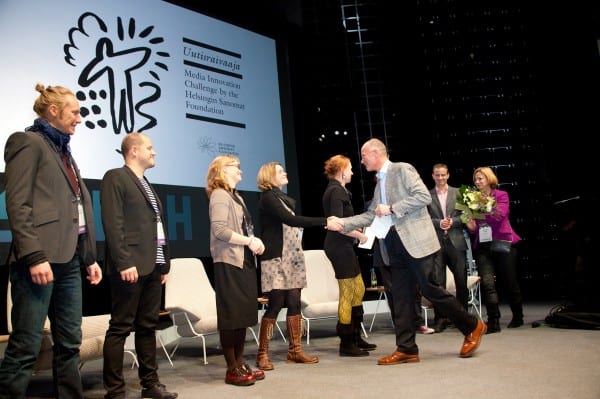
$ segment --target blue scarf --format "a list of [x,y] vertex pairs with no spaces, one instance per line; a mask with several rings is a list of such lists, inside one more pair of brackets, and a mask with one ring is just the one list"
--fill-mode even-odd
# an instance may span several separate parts
[[70,155],[71,152],[69,144],[71,136],[63,133],[49,124],[48,121],[42,118],[36,118],[33,125],[25,129],[27,131],[33,131],[42,133],[45,136],[54,144],[55,144],[59,151],[64,154]]

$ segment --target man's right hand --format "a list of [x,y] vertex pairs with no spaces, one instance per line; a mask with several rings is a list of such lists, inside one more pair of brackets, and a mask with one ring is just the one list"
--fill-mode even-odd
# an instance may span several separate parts
[[47,285],[53,281],[53,274],[52,269],[49,262],[45,260],[45,262],[29,267],[31,277],[33,282],[33,283],[41,285]]
[[132,283],[136,283],[138,280],[138,275],[137,268],[134,266],[130,267],[121,271],[120,272],[121,279],[126,282]]

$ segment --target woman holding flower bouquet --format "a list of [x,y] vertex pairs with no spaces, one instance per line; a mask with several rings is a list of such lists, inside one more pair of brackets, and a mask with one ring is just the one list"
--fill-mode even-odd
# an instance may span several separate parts
[[498,294],[495,281],[496,276],[506,292],[512,313],[512,319],[507,327],[512,328],[520,327],[523,323],[522,296],[517,277],[517,255],[515,246],[521,239],[511,227],[509,219],[509,197],[507,192],[498,189],[498,178],[490,167],[478,167],[473,174],[473,181],[479,193],[472,195],[469,190],[461,189],[463,196],[463,206],[467,206],[472,211],[466,211],[465,215],[470,218],[466,224],[469,230],[476,237],[473,244],[474,255],[481,278],[481,287],[484,304],[486,305],[488,333],[500,332],[501,328],[499,323],[500,315]]

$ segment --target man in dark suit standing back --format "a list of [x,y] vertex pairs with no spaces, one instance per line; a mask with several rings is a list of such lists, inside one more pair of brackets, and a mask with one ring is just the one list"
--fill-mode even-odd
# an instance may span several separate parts
[[[453,274],[456,290],[456,297],[462,306],[467,310],[468,297],[466,263],[466,255],[467,245],[463,231],[464,225],[460,219],[460,211],[455,209],[459,189],[448,185],[448,180],[450,176],[447,165],[439,162],[433,166],[432,178],[435,182],[435,187],[429,191],[433,200],[427,207],[442,249],[434,255],[433,279],[440,286],[446,288],[446,265]],[[435,319],[433,329],[437,332],[443,332],[450,322],[441,310],[434,306]]]
[[478,347],[482,336],[486,331],[486,325],[465,310],[452,294],[431,282],[429,278],[433,268],[433,255],[441,248],[426,206],[431,202],[431,195],[414,167],[406,162],[390,162],[386,147],[381,140],[373,138],[367,141],[361,148],[361,162],[368,171],[377,171],[378,179],[374,192],[373,200],[366,211],[358,215],[342,218],[328,217],[327,228],[331,230],[348,231],[369,226],[373,227],[380,242],[380,249],[387,251],[392,277],[392,284],[396,349],[391,355],[378,359],[379,365],[392,365],[410,362],[420,362],[418,347],[415,341],[414,320],[415,316],[414,301],[417,285],[421,288],[422,294],[442,310],[465,336],[459,357],[471,357]]
[[156,355],[156,329],[158,324],[163,285],[166,281],[170,266],[167,239],[164,226],[164,215],[161,202],[144,175],[144,171],[155,166],[155,153],[150,138],[144,134],[136,132],[127,135],[122,141],[121,150],[125,163],[123,167],[110,170],[104,175],[101,185],[102,220],[106,238],[106,259],[107,271],[110,281],[112,303],[110,324],[105,336],[103,374],[106,399],[126,398],[126,386],[123,375],[124,345],[129,334],[135,330],[135,348],[139,364],[138,374],[142,388],[141,398],[175,399],[178,393],[168,392],[158,379]]

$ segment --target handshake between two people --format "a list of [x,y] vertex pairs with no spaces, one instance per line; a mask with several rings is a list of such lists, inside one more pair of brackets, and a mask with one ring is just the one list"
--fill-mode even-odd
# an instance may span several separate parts
[[363,244],[369,239],[364,233],[363,235],[362,229],[358,229],[348,232],[344,232],[344,221],[340,218],[335,216],[331,216],[327,218],[327,224],[325,228],[328,230],[338,232],[342,234],[356,239],[358,243]]
[[[344,223],[343,219],[335,216],[329,216],[327,219],[327,224],[325,228],[331,231],[343,232],[344,227]],[[374,210],[377,217],[382,217],[390,215],[394,213],[391,205],[385,204],[378,204]],[[451,225],[451,219],[450,222]]]
[[342,232],[344,227],[344,223],[342,219],[338,217],[334,216],[329,216],[327,219],[327,224],[325,228],[328,230],[333,231]]

